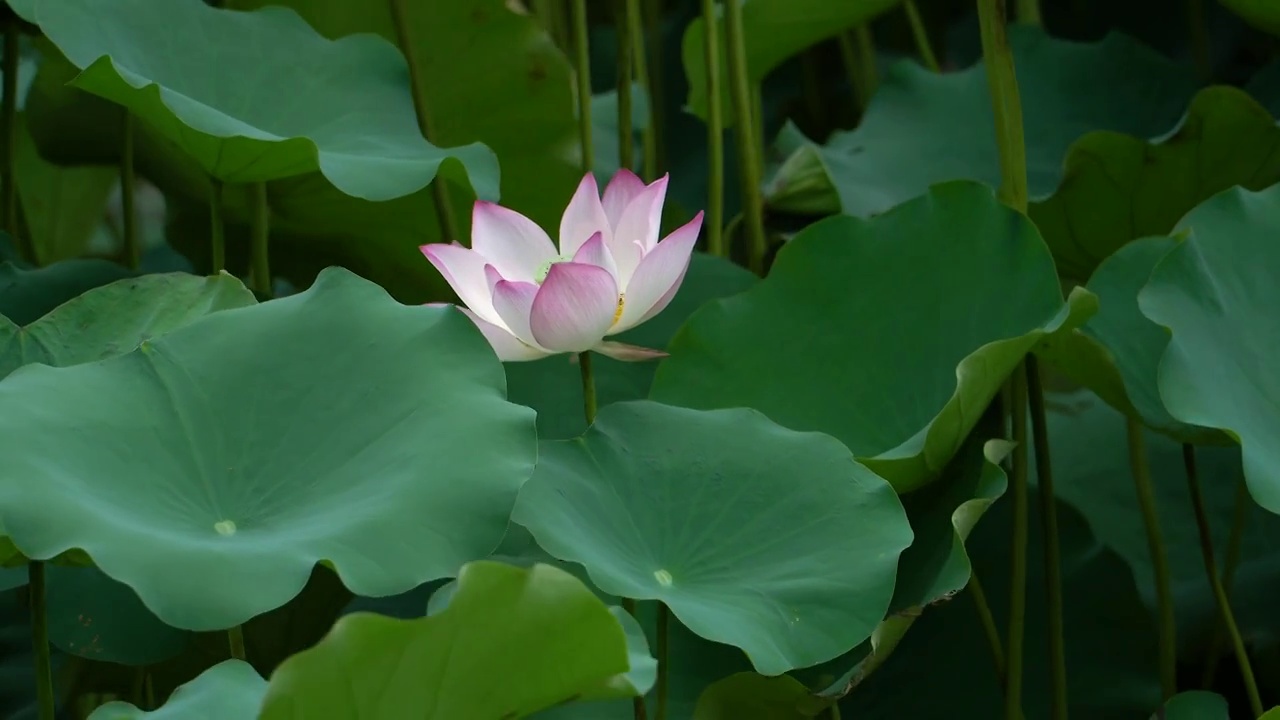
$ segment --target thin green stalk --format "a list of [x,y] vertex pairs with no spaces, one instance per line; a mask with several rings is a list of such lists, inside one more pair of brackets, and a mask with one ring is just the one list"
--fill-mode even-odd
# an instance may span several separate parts
[[142,251],[137,225],[135,196],[136,182],[134,163],[134,119],[132,113],[126,108],[122,108],[123,113],[120,170],[123,245],[128,266],[135,270],[140,266]]
[[940,72],[940,66],[930,43],[925,25],[914,0],[903,0],[903,4],[911,29],[915,44],[925,67],[934,72]]
[[262,297],[269,298],[273,293],[272,280],[269,263],[270,210],[268,199],[267,186],[265,182],[252,183],[250,190],[251,213],[250,222],[250,266],[253,291]]
[[[1001,170],[1000,199],[1019,213],[1027,211],[1027,176],[1021,105],[1006,27],[1005,0],[978,0],[977,5],[983,54],[992,101],[995,130]],[[1028,454],[1026,445],[1027,379],[1025,368],[1021,363],[1011,379],[1010,402],[1013,441],[1011,491],[1013,507],[1013,531],[1011,559],[1010,615],[1007,640],[1007,684],[1005,696],[1005,717],[1010,720],[1020,717],[1022,712],[1023,659],[1026,610],[1026,588],[1028,524]]]
[[1016,13],[1016,20],[1021,24],[1033,26],[1042,26],[1042,20],[1039,0],[1017,0]]
[[0,227],[13,238],[24,259],[34,263],[37,259],[34,247],[27,241],[20,239],[18,224],[17,195],[14,166],[16,161],[18,96],[17,84],[20,56],[20,28],[19,21],[10,9],[6,8],[3,41],[3,97],[0,101],[0,140],[3,144],[0,160],[0,190],[3,194],[0,200]]
[[841,720],[841,712],[839,706],[839,701],[837,700],[830,705],[828,709],[830,720]]
[[1030,353],[1025,360],[1033,442],[1035,453],[1038,486],[1044,535],[1044,560],[1049,659],[1050,663],[1051,707],[1050,717],[1054,720],[1064,720],[1068,717],[1067,686],[1061,569],[1061,559],[1054,482],[1052,471],[1043,388],[1037,358]]
[[647,122],[642,130],[643,156],[642,177],[647,181],[651,181],[657,177],[657,150],[655,134],[659,119],[655,116],[652,88],[648,71],[646,46],[643,19],[641,15],[640,0],[625,0],[626,28],[632,53],[632,69],[636,83],[643,89],[647,103]]
[[591,172],[594,166],[592,139],[591,108],[591,92],[588,21],[586,0],[572,0],[572,33],[576,62],[577,98],[580,143],[584,173]]
[[867,101],[873,96],[878,86],[878,67],[875,52],[875,44],[871,31],[870,24],[865,23],[854,27],[854,34],[858,56],[858,67],[862,77],[862,82],[865,89]]
[[1239,667],[1242,681],[1249,699],[1252,716],[1256,718],[1261,717],[1264,712],[1255,677],[1245,646],[1234,617],[1225,588],[1217,570],[1210,525],[1199,481],[1194,446],[1190,444],[1183,444],[1183,457],[1189,491],[1196,519],[1205,570],[1221,615],[1222,623],[1231,642]]
[[982,585],[975,570],[971,570],[971,575],[968,587],[985,636],[987,640],[998,682],[1003,692],[1007,682],[1007,671],[1003,647],[995,620]]
[[748,264],[750,269],[758,274],[763,274],[767,243],[763,222],[763,200],[760,192],[762,169],[762,147],[758,144],[752,116],[751,84],[748,77],[742,15],[742,0],[723,0],[730,95],[735,118],[735,136],[737,143],[743,198],[743,210],[748,246]]
[[658,601],[656,611],[657,615],[656,624],[656,650],[657,668],[656,691],[657,710],[655,716],[656,720],[666,720],[668,711],[669,693],[669,625],[670,613],[667,607],[662,603]]
[[34,655],[38,711],[38,720],[54,720],[56,707],[52,675],[51,654],[49,642],[46,591],[46,571],[44,562],[33,560],[28,563],[28,586],[31,620],[32,639]]
[[534,0],[533,5],[534,14],[537,16],[543,27],[555,44],[563,50],[567,48],[564,16],[558,0]]
[[826,99],[822,81],[822,66],[820,58],[820,47],[813,47],[802,53],[801,57],[803,98],[806,112],[813,123],[819,127],[827,127]]
[[1202,81],[1207,83],[1211,81],[1212,75],[1212,67],[1209,49],[1209,37],[1207,33],[1202,0],[1184,0],[1185,4],[1190,48],[1196,67]]
[[1023,662],[1026,612],[1027,566],[1027,547],[1029,539],[1029,491],[1027,433],[1027,379],[1024,365],[1020,363],[1011,380],[1011,438],[1015,445],[1012,453],[1011,498],[1013,509],[1011,548],[1010,596],[1008,630],[1006,650],[1005,720],[1018,720],[1022,715]]
[[1143,427],[1138,421],[1130,418],[1127,423],[1128,449],[1131,469],[1152,563],[1157,605],[1159,645],[1159,664],[1163,700],[1168,701],[1176,692],[1176,621],[1170,568],[1167,551],[1163,539],[1154,487],[1150,471]]
[[864,79],[859,69],[859,63],[854,40],[851,32],[845,32],[837,36],[838,45],[846,78],[852,88],[855,105],[859,113],[865,113],[869,101],[870,93],[864,85]]
[[243,661],[247,660],[243,630],[242,625],[237,625],[227,630],[228,640],[231,658]]
[[[1242,557],[1244,531],[1252,504],[1246,482],[1242,476],[1236,485],[1236,491],[1233,504],[1233,514],[1228,539],[1225,563],[1222,575],[1224,588],[1229,598],[1231,594],[1235,575]],[[1207,689],[1212,688],[1218,667],[1224,639],[1220,621],[1215,627],[1209,643],[1204,672],[1201,681],[1201,687]]]
[[662,120],[665,116],[664,52],[662,23],[665,9],[663,0],[650,0],[644,5],[646,26],[645,33],[651,44],[652,51],[648,55],[648,84],[647,88],[652,126],[652,141],[656,162],[653,177],[658,177],[666,171],[667,164],[665,132]]
[[210,221],[211,243],[211,274],[216,275],[225,269],[226,260],[224,220],[222,203],[223,185],[221,181],[215,178],[210,178]]
[[634,152],[634,134],[632,122],[632,85],[633,67],[632,35],[624,26],[626,15],[626,5],[635,0],[616,0],[614,17],[617,28],[617,58],[618,74],[616,87],[618,102],[617,106],[619,151],[619,166],[631,170],[635,170]]
[[720,80],[720,56],[718,22],[714,0],[700,0],[704,29],[704,59],[707,75],[707,95],[714,100],[708,104],[707,133],[709,175],[706,223],[709,253],[721,257],[729,257],[724,240],[724,161],[722,108],[717,99],[721,97]]
[[[429,106],[427,102],[416,56],[416,48],[409,30],[410,25],[406,18],[405,0],[388,0],[390,11],[395,28],[398,45],[407,62],[409,74],[411,95],[421,133],[428,142],[436,142]],[[431,184],[434,203],[442,236],[447,241],[459,241],[459,226],[455,215],[449,190],[443,178],[437,176]]]

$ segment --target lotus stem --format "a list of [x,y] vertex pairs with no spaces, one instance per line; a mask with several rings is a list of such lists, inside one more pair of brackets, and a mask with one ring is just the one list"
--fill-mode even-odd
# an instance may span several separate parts
[[1183,457],[1189,492],[1194,510],[1206,574],[1221,615],[1223,626],[1231,643],[1239,666],[1242,682],[1249,700],[1252,716],[1259,719],[1264,711],[1254,673],[1223,584],[1217,569],[1209,521],[1199,481],[1194,446],[1190,444],[1183,444]]
[[122,141],[120,165],[120,176],[123,244],[127,263],[131,269],[137,270],[141,263],[142,249],[137,224],[135,196],[136,182],[134,163],[134,115],[124,107],[122,125]]
[[626,34],[630,36],[631,64],[635,80],[645,94],[647,121],[642,131],[643,149],[643,157],[642,176],[647,183],[657,178],[657,147],[655,139],[657,120],[647,64],[647,57],[643,19],[641,15],[640,0],[624,0],[626,20]]
[[701,0],[701,8],[704,27],[704,61],[706,68],[708,97],[714,100],[708,104],[707,132],[709,176],[708,183],[708,198],[706,227],[709,253],[721,257],[729,257],[724,240],[724,170],[723,124],[722,109],[719,100],[721,95],[720,78],[720,66],[719,29],[714,0]]
[[39,720],[55,720],[56,707],[52,675],[51,654],[49,642],[46,591],[46,567],[43,561],[31,560],[28,565],[28,587],[31,618],[32,637],[34,656]]
[[627,5],[636,0],[619,0],[615,5],[615,17],[617,40],[617,64],[618,68],[617,89],[617,110],[619,153],[619,166],[634,171],[635,167],[634,152],[634,133],[632,123],[633,104],[632,99],[632,69],[634,54],[631,46],[634,37],[625,26],[627,13]]
[[[1242,476],[1237,483],[1233,506],[1233,515],[1226,554],[1225,566],[1222,572],[1222,580],[1228,599],[1231,594],[1235,573],[1241,560],[1244,531],[1252,504],[1245,480]],[[1215,678],[1224,639],[1220,621],[1215,627],[1209,643],[1201,687],[1207,689],[1211,688]]]
[[243,661],[247,661],[243,629],[241,625],[235,625],[227,631],[230,652],[230,656],[234,659]]
[[[409,30],[410,25],[406,17],[405,0],[387,0],[395,29],[398,45],[406,60],[410,81],[410,91],[420,132],[430,144],[436,141],[432,119],[416,57],[416,49]],[[431,182],[434,203],[441,233],[445,242],[459,240],[459,227],[453,208],[450,192],[443,178],[438,175]],[[270,281],[266,294],[270,293]]]
[[1128,418],[1126,427],[1131,471],[1151,557],[1156,595],[1159,638],[1159,662],[1162,693],[1162,700],[1166,702],[1176,694],[1176,621],[1170,568],[1166,546],[1164,542],[1142,425],[1136,419]]
[[1025,364],[1041,512],[1043,523],[1045,584],[1051,690],[1051,719],[1066,720],[1068,715],[1067,684],[1060,549],[1054,483],[1052,471],[1043,388],[1037,360],[1034,354],[1027,354]]
[[0,139],[3,144],[3,157],[0,163],[0,192],[4,193],[0,201],[0,227],[12,237],[24,259],[33,263],[38,261],[33,241],[20,239],[18,224],[18,198],[15,180],[15,169],[18,131],[17,114],[18,97],[17,80],[20,62],[20,22],[10,8],[4,8],[3,63],[3,96],[0,102]]
[[982,585],[979,580],[976,570],[972,569],[968,587],[971,596],[992,656],[993,665],[1002,693],[1007,685],[1007,672],[1003,647],[996,624]]
[[270,210],[266,182],[259,182],[251,184],[251,221],[250,226],[251,274],[254,291],[264,298],[270,298],[273,293],[272,279],[269,264]]
[[668,711],[669,697],[669,628],[670,612],[663,602],[657,602],[656,633],[656,654],[657,664],[656,697],[657,705],[656,720],[666,720]]
[[1011,496],[1013,508],[1009,614],[1006,652],[1005,716],[1007,720],[1018,720],[1022,715],[1022,689],[1024,642],[1027,599],[1027,547],[1029,539],[1028,497],[1029,491],[1027,433],[1027,381],[1024,363],[1020,363],[1011,379],[1011,392],[1012,440],[1015,445],[1012,453]]
[[909,22],[914,40],[924,66],[936,74],[941,69],[928,37],[927,30],[914,0],[903,0],[903,6]]
[[572,33],[576,62],[576,73],[579,131],[580,143],[584,174],[593,172],[594,162],[592,140],[590,63],[588,22],[586,0],[572,0]]
[[222,202],[223,194],[223,185],[221,181],[215,178],[210,178],[210,221],[211,243],[211,274],[216,275],[225,269],[226,258],[225,243],[225,233]]
[[1016,13],[1016,20],[1021,24],[1038,27],[1042,25],[1041,9],[1039,0],[1017,0]]
[[584,416],[588,425],[593,424],[596,416],[597,408],[596,390],[594,382],[591,356],[589,351],[578,354],[578,362],[580,370],[583,394],[584,410]]
[[[760,193],[762,171],[761,148],[754,129],[751,90],[748,74],[742,14],[742,0],[723,0],[730,95],[735,117],[735,137],[737,141],[744,207],[744,219],[748,244],[749,269],[763,275],[767,243],[763,222],[763,199]],[[710,97],[709,102],[720,102],[720,97]]]

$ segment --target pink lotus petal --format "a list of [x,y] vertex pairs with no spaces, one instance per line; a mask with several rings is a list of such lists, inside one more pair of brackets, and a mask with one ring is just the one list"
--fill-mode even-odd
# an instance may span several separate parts
[[494,265],[504,278],[524,282],[533,282],[540,268],[557,257],[555,246],[545,232],[535,223],[519,213],[490,202],[478,201],[474,204],[472,228],[472,249]]
[[672,232],[641,260],[625,289],[623,312],[617,324],[610,330],[610,334],[618,333],[635,326],[644,320],[660,312],[670,300],[688,268],[703,220],[703,213],[699,212],[693,220]]
[[625,288],[644,254],[657,244],[660,228],[662,211],[669,176],[664,175],[646,188],[627,205],[615,227],[610,249],[613,254],[619,270],[618,276],[620,285]]
[[500,360],[504,362],[520,362],[536,360],[552,354],[537,348],[533,347],[523,342],[503,328],[488,322],[478,316],[467,308],[458,305],[458,309],[470,318],[487,340]]
[[486,259],[474,251],[463,246],[440,243],[425,245],[419,248],[446,280],[462,302],[487,321],[493,323],[501,323],[491,302],[489,287],[485,274]]
[[563,262],[552,265],[532,304],[530,323],[532,334],[539,346],[555,352],[583,352],[597,344],[613,323],[619,297],[616,283],[608,271],[598,266],[569,262]]
[[602,341],[591,349],[616,360],[627,362],[637,362],[661,359],[669,356],[667,352],[614,341]]
[[583,245],[597,233],[604,233],[606,237],[612,236],[612,226],[603,208],[595,178],[592,173],[586,173],[562,216],[559,232],[559,244],[560,252],[563,257],[573,257]]
[[611,228],[615,228],[620,220],[623,211],[646,187],[642,180],[631,170],[622,167],[613,177],[605,188],[602,204],[604,212]]
[[504,280],[500,280],[494,284],[493,304],[504,325],[519,339],[526,344],[537,346],[530,329],[530,314],[532,305],[539,288],[536,284]]
[[602,233],[598,232],[591,236],[590,240],[582,245],[572,259],[573,262],[598,266],[608,270],[616,281],[617,273],[616,263],[604,241]]

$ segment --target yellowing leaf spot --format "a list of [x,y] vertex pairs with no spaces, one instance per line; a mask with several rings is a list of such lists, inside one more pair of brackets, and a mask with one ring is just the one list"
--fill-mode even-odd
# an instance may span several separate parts
[[653,573],[654,577],[661,586],[666,587],[670,587],[673,583],[673,577],[671,573],[664,569],[659,569]]
[[214,524],[214,529],[219,535],[226,536],[234,535],[237,531],[237,527],[235,522],[231,520],[222,520]]

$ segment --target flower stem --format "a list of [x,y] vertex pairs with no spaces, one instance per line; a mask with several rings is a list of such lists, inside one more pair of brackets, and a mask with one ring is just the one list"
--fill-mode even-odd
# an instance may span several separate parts
[[584,173],[592,172],[594,165],[591,117],[591,93],[588,21],[586,0],[572,0],[572,33],[576,64],[577,97],[580,144]]
[[618,0],[615,4],[615,22],[617,26],[617,64],[618,68],[617,89],[617,110],[619,150],[619,167],[635,171],[634,152],[634,135],[632,123],[632,67],[634,55],[631,48],[632,36],[624,26],[626,15],[626,5],[635,0]]
[[34,656],[39,720],[54,720],[56,707],[52,676],[51,655],[48,633],[48,624],[46,594],[46,568],[44,562],[33,560],[28,563],[28,586],[31,620],[31,628]]
[[665,11],[665,0],[649,0],[642,8],[645,12],[645,34],[649,39],[653,52],[649,53],[646,68],[648,79],[646,90],[648,97],[652,135],[655,158],[654,179],[665,172],[667,164],[665,131],[662,120],[665,116],[664,49],[662,24]]
[[251,214],[250,230],[251,274],[253,289],[261,298],[270,298],[273,290],[269,262],[270,211],[268,201],[267,186],[265,182],[252,183],[250,190]]
[[15,169],[17,145],[17,125],[18,100],[17,79],[20,61],[20,23],[13,11],[6,7],[2,9],[4,14],[3,45],[3,96],[0,100],[0,141],[3,145],[0,161],[0,215],[0,229],[10,235],[24,259],[34,263],[38,259],[31,239],[21,240],[18,229],[18,198],[15,180]]
[[1254,674],[1245,646],[1237,625],[1222,581],[1218,573],[1212,542],[1211,530],[1198,477],[1194,445],[1183,443],[1183,457],[1189,491],[1196,519],[1205,570],[1221,615],[1224,628],[1231,642],[1240,670],[1242,682],[1247,693],[1253,718],[1261,717],[1264,711]]
[[718,100],[721,96],[720,79],[720,68],[719,27],[714,0],[701,0],[701,8],[704,27],[704,62],[706,66],[708,97],[716,99],[708,104],[707,133],[709,174],[708,187],[707,219],[706,224],[709,253],[721,257],[728,257],[724,241],[724,168],[723,125],[722,108]]
[[1150,471],[1143,427],[1136,419],[1128,418],[1127,423],[1128,448],[1131,469],[1152,563],[1157,605],[1159,640],[1160,675],[1163,701],[1168,701],[1176,692],[1176,621],[1172,590],[1171,572],[1166,548],[1163,539],[1153,483]]
[[242,625],[237,625],[227,630],[230,654],[233,659],[237,659],[243,661],[247,660],[243,630]]
[[1056,505],[1043,388],[1037,360],[1034,354],[1028,354],[1025,360],[1033,442],[1035,453],[1038,485],[1044,536],[1044,564],[1051,690],[1051,719],[1066,720],[1068,713],[1061,565]]
[[930,43],[925,25],[914,0],[903,0],[903,6],[908,18],[915,44],[925,67],[933,72],[940,72],[940,66]]
[[994,668],[1002,693],[1007,684],[1007,672],[1003,648],[997,627],[984,590],[979,580],[976,570],[971,569],[971,575],[968,586],[977,613],[992,656]]
[[1024,363],[1020,363],[1011,379],[1010,405],[1012,440],[1015,445],[1012,451],[1011,499],[1013,505],[1009,615],[1006,654],[1005,720],[1016,720],[1022,716],[1022,681],[1026,609],[1028,524],[1028,499],[1029,491],[1027,433],[1027,381]]
[[1039,0],[1017,0],[1016,13],[1016,20],[1021,24],[1040,27],[1042,23],[1040,4]]
[[[767,246],[763,220],[763,200],[760,193],[762,168],[761,149],[756,140],[758,136],[753,128],[751,87],[748,76],[742,14],[742,0],[723,0],[728,61],[729,90],[735,118],[734,134],[737,142],[744,206],[744,218],[748,243],[748,267],[758,274],[763,274]],[[719,102],[719,97],[711,97],[711,102]]]
[[[1222,574],[1224,589],[1229,599],[1231,593],[1235,573],[1241,560],[1243,536],[1252,503],[1243,475],[1237,483],[1233,507],[1233,517],[1227,547],[1225,565]],[[1215,678],[1224,639],[1220,621],[1215,627],[1210,640],[1201,685],[1205,689],[1211,688]]]
[[[395,28],[398,45],[406,60],[410,79],[410,91],[421,134],[429,142],[435,141],[432,121],[416,56],[416,49],[409,31],[409,24],[406,18],[405,0],[388,0],[390,12]],[[460,234],[448,187],[443,179],[438,176],[431,182],[434,203],[442,236],[445,242],[459,240]]]
[[853,31],[856,44],[858,61],[857,65],[862,78],[861,82],[865,92],[867,103],[874,94],[878,85],[878,66],[875,51],[875,43],[871,31],[870,24],[865,23],[855,27]]
[[596,416],[597,408],[597,400],[590,351],[578,353],[578,360],[581,376],[584,406],[584,416],[588,425],[593,424]]
[[134,119],[132,113],[126,108],[122,108],[123,113],[121,146],[120,175],[123,243],[127,262],[129,267],[136,270],[140,266],[142,251],[137,225],[135,196],[136,182],[134,163]]
[[221,181],[215,178],[210,178],[210,221],[211,243],[211,274],[216,275],[225,269],[225,233],[222,203],[223,185]]
[[626,19],[626,34],[630,36],[629,43],[631,54],[631,66],[636,82],[646,95],[647,121],[642,129],[643,155],[642,177],[647,181],[655,179],[657,172],[657,149],[655,134],[658,120],[655,114],[655,108],[648,70],[644,28],[644,23],[641,15],[640,0],[624,0]]
[[656,650],[657,668],[656,691],[657,710],[655,716],[656,720],[666,720],[668,709],[669,687],[669,625],[670,613],[668,608],[660,601],[657,605],[656,632]]

